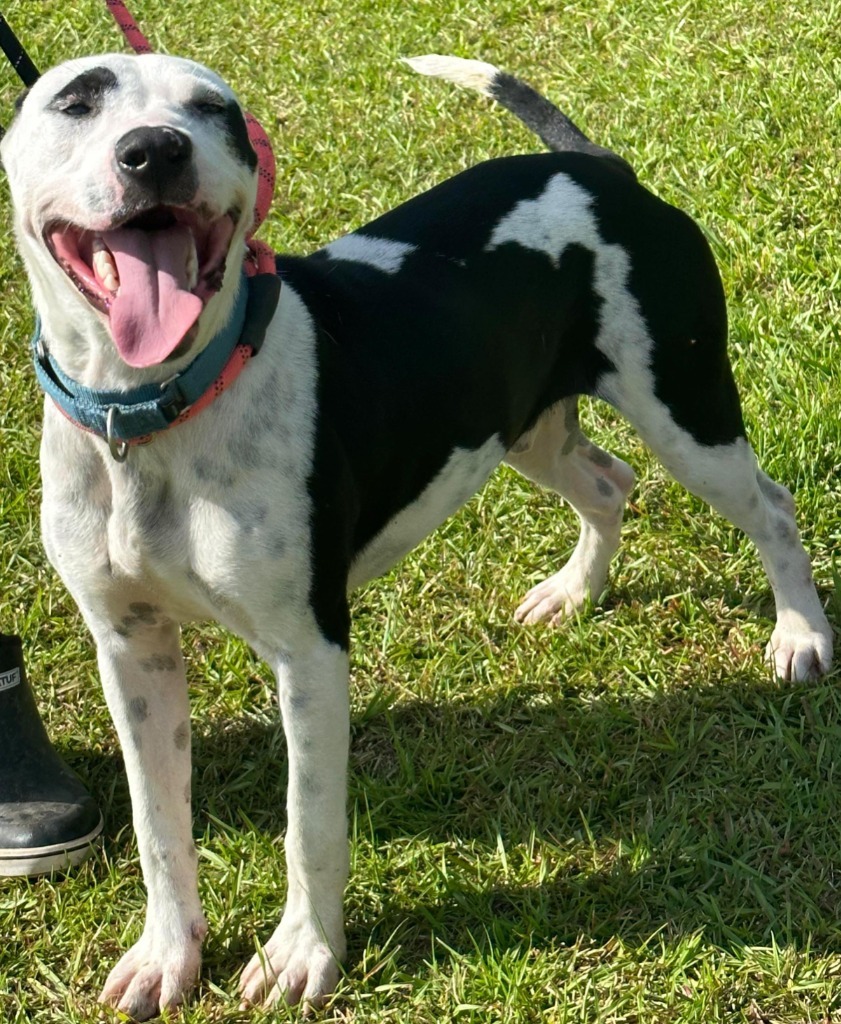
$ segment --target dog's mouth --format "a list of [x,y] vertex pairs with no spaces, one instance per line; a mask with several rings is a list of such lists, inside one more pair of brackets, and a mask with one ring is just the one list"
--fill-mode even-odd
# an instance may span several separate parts
[[59,265],[94,308],[108,317],[111,334],[118,353],[130,367],[147,367],[159,364],[172,354],[193,330],[207,301],[221,288],[237,215],[233,210],[215,219],[204,218],[194,211],[179,207],[157,206],[108,229],[94,231],[55,221],[43,232],[47,245]]

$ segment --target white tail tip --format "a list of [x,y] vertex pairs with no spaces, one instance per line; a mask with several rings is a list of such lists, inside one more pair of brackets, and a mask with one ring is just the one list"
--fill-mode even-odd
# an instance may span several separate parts
[[485,62],[437,54],[430,54],[409,58],[403,58],[403,62],[419,74],[446,79],[462,87],[475,90],[487,96],[491,95],[491,86],[499,71],[494,65]]

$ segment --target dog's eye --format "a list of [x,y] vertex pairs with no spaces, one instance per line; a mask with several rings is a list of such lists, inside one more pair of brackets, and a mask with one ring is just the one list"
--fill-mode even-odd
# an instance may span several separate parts
[[60,112],[72,117],[81,117],[90,113],[92,108],[89,104],[79,99],[75,99],[60,107]]
[[208,98],[194,101],[191,105],[194,110],[201,115],[210,116],[216,115],[222,113],[226,109],[224,101]]

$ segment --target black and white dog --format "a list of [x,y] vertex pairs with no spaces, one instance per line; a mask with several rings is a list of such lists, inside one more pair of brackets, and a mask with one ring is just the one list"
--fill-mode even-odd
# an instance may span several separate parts
[[41,322],[39,360],[59,391],[112,395],[170,388],[234,322],[262,337],[262,347],[234,382],[200,413],[126,453],[116,434],[82,430],[47,400],[42,444],[43,532],[47,552],[78,603],[97,643],[103,688],[123,746],[148,902],[145,931],[112,971],[101,998],[139,1019],[179,1003],[195,981],[206,927],[199,902],[191,817],[189,704],[179,640],[180,622],[214,618],[244,637],[275,670],[289,753],[286,910],[274,934],[241,977],[243,1002],[323,1002],[335,985],[343,952],[342,896],[348,870],[345,779],[348,739],[348,591],[389,568],[475,492],[501,460],[570,501],[582,520],[581,536],[569,563],[527,594],[515,615],[520,622],[558,621],[602,591],[634,473],[581,434],[577,396],[598,395],[622,411],[677,478],[747,532],[758,548],[777,601],[778,620],[769,645],[773,667],[782,677],[805,678],[830,668],[831,636],[798,535],[791,495],[759,470],[746,437],[726,350],[725,302],[719,275],[701,231],[688,217],[646,191],[624,159],[590,142],[564,115],[524,84],[484,63],[439,57],[417,58],[413,67],[493,95],[540,135],[553,153],[498,158],[466,171],[306,258],[278,257],[281,295],[269,312],[243,309],[242,259],[255,196],[255,159],[236,97],[215,74],[188,61],[168,57],[110,55],[73,61],[47,72],[23,99],[1,149],[16,209],[16,230]]

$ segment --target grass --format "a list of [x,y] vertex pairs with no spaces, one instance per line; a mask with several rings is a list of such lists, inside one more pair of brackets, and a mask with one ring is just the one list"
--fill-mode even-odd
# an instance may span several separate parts
[[[346,1022],[792,1023],[841,1021],[841,703],[837,673],[818,684],[788,684],[770,679],[760,657],[774,614],[769,588],[747,541],[669,479],[610,410],[595,405],[585,415],[588,432],[634,464],[639,476],[609,592],[600,606],[561,629],[519,629],[510,620],[516,598],[570,553],[576,525],[557,500],[503,469],[463,511],[389,575],[354,598],[353,747],[350,792],[352,871],[346,902],[349,948],[346,978],[325,1019]],[[203,60],[227,76],[273,137],[279,164],[279,195],[262,236],[278,248],[306,252],[485,156],[536,148],[514,119],[478,99],[412,76],[396,58],[429,50],[482,57],[531,79],[601,141],[627,155],[651,189],[696,216],[712,241],[730,301],[733,354],[752,440],[767,471],[797,491],[800,522],[833,623],[841,623],[841,358],[838,351],[841,287],[837,178],[841,140],[841,4],[803,0],[631,0],[392,2],[134,0],[133,9],[158,48]],[[104,843],[94,858],[67,879],[0,882],[0,1012],[10,1024],[97,1020],[94,998],[111,964],[140,932],[144,899],[119,748],[99,691],[92,648],[76,609],[44,558],[37,532],[39,405],[25,346],[32,320],[21,266],[6,232],[0,238],[0,572],[3,628],[22,632],[39,700],[57,747],[88,781],[107,814]],[[241,1020],[234,996],[236,971],[275,924],[282,904],[285,758],[270,674],[240,642],[209,626],[185,631],[195,718],[195,831],[202,850],[202,896],[211,928],[199,992],[179,1017],[187,1024]],[[39,64],[123,46],[99,1],[18,0],[3,7]],[[7,122],[17,88],[8,67],[0,76],[0,107]]]

